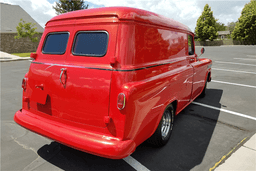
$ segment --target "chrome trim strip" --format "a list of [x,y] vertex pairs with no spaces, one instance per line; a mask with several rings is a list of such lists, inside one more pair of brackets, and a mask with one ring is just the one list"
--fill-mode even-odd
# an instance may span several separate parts
[[72,65],[56,64],[47,63],[37,62],[32,62],[30,63],[37,64],[41,64],[53,66],[69,67],[77,68],[92,69],[100,70],[115,71],[125,72],[136,71],[140,70],[147,69],[160,66],[170,64],[175,62],[171,62],[155,65],[154,65],[146,67],[139,68],[133,69],[114,69],[100,68],[90,67],[76,66]]

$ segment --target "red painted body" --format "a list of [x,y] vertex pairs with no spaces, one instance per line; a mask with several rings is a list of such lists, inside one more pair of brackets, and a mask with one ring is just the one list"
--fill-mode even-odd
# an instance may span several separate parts
[[[156,130],[166,106],[173,102],[176,115],[196,98],[202,91],[206,81],[210,80],[211,66],[211,59],[198,59],[196,54],[188,56],[188,35],[195,36],[186,26],[175,21],[147,11],[131,8],[117,7],[119,8],[103,8],[84,10],[68,13],[54,17],[46,25],[45,30],[37,50],[35,59],[31,64],[29,71],[25,76],[26,80],[25,87],[23,91],[23,102],[22,109],[16,113],[14,119],[17,123],[30,130],[64,144],[83,151],[108,158],[118,159],[123,158],[133,153],[137,146],[150,137]],[[106,56],[100,57],[76,56],[71,53],[76,33],[80,31],[100,31],[107,31],[109,36]],[[69,38],[65,54],[59,55],[42,54],[42,50],[46,36],[53,32],[69,32]],[[125,94],[125,107],[121,111],[117,107],[117,98],[120,93]]]

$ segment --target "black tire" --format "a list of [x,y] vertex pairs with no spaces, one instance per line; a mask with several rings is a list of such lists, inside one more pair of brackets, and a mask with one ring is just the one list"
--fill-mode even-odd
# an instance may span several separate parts
[[204,88],[202,92],[199,96],[201,98],[205,97],[206,93],[207,86],[207,82],[208,78],[205,83],[205,84]]
[[170,138],[172,131],[173,127],[174,115],[174,109],[172,105],[169,105],[164,112],[161,120],[156,130],[152,136],[146,141],[154,146],[159,147],[163,146],[167,143]]

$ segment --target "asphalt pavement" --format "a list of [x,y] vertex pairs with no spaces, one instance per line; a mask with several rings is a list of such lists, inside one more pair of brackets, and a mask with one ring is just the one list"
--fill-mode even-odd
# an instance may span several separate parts
[[[28,60],[5,62],[0,62],[1,76],[1,161],[1,170],[90,170],[94,171],[99,170],[155,170],[160,171],[179,170],[183,171],[190,170],[196,171],[209,170],[256,170],[256,140],[255,136],[256,110],[256,50],[255,46],[222,46],[220,47],[205,47],[206,51],[200,58],[209,58],[213,60],[212,71],[212,82],[208,83],[205,98],[199,98],[183,110],[180,114],[175,117],[175,123],[172,135],[167,145],[161,148],[155,148],[146,143],[141,144],[131,156],[123,160],[112,160],[99,157],[70,148],[36,134],[23,128],[16,124],[13,120],[14,113],[21,108],[22,91],[21,84],[22,79],[29,68],[30,61]],[[197,47],[195,52],[199,53],[201,48]]]

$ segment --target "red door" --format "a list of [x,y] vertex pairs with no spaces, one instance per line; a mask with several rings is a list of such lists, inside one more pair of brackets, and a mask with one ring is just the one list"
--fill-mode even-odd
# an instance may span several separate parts
[[[43,40],[37,51],[38,56],[36,60],[32,62],[29,73],[28,87],[30,88],[31,94],[30,108],[36,113],[36,111],[56,117],[88,125],[102,127],[106,127],[104,120],[108,113],[110,94],[110,88],[112,72],[112,68],[110,64],[110,58],[115,56],[115,48],[117,29],[117,24],[97,26],[82,25],[74,27],[75,23],[73,20],[71,26],[64,27],[64,26],[46,29],[44,37],[49,34],[54,33],[53,37],[48,38],[51,42],[44,52],[47,42]],[[63,53],[55,54],[51,52],[55,40],[59,40],[56,44],[59,46],[63,41],[60,41],[55,34],[55,33],[62,34],[62,32],[68,32],[68,40],[65,46]],[[75,30],[72,28],[78,28]]]
[[193,84],[192,96],[191,98],[193,99],[201,92],[204,87],[205,83],[205,78],[207,69],[206,67],[208,66],[204,66],[205,64],[199,61],[197,61],[190,64],[192,65],[194,69]]
[[86,25],[81,25],[75,29],[73,35],[73,47],[70,49],[71,53],[67,55],[66,66],[63,66],[64,74],[66,78],[65,84],[61,87],[65,89],[66,98],[65,96],[65,111],[61,116],[61,118],[85,124],[101,127],[105,127],[104,119],[108,114],[110,94],[110,88],[112,72],[112,68],[110,65],[110,58],[115,56],[115,49],[117,25],[104,25],[100,26]]
[[32,61],[28,74],[28,92],[30,95],[30,108],[34,113],[41,112],[41,113],[57,117],[62,114],[63,104],[62,99],[65,99],[65,93],[63,89],[61,89],[60,79],[59,78],[61,71],[60,71],[66,60],[67,48],[69,45],[70,35],[70,31],[73,27],[65,26],[60,27],[56,27],[51,29],[46,29],[42,37],[45,39],[41,41],[37,51],[37,56],[36,60]]

